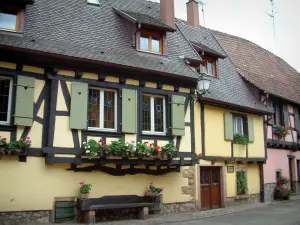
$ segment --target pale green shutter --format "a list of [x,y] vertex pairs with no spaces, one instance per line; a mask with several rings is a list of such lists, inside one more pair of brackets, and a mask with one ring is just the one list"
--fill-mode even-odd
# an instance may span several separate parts
[[87,117],[88,97],[88,84],[84,83],[76,82],[72,82],[71,101],[70,123],[70,128],[73,129],[86,129],[87,127]]
[[231,113],[224,113],[224,136],[225,140],[233,140],[233,117]]
[[122,89],[122,132],[127,133],[137,133],[137,92],[136,90],[128,89]]
[[295,130],[296,128],[299,132],[300,130],[300,118],[298,110],[295,106],[294,108],[294,116],[295,120],[294,118],[295,122]]
[[254,142],[254,122],[253,118],[248,118],[248,134],[249,142]]
[[290,127],[289,118],[288,106],[285,104],[283,106],[283,118],[284,126],[289,127]]
[[183,96],[173,95],[172,98],[172,135],[177,136],[184,136],[185,134],[185,107],[184,109],[185,101],[185,97]]
[[33,120],[34,97],[35,82],[35,78],[23,76],[18,76],[17,83],[16,101],[15,104],[15,119],[14,123],[15,125],[24,126],[32,126]]

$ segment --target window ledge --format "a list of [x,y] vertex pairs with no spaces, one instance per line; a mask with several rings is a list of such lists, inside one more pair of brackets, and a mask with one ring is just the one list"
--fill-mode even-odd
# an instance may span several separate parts
[[240,200],[249,199],[249,194],[245,194],[247,195],[241,195],[235,196],[235,200]]
[[214,76],[216,75],[212,75],[204,73],[199,73],[200,75],[205,76],[211,78],[213,78],[220,79],[218,75]]
[[138,53],[147,54],[154,56],[168,57],[167,56],[166,54],[158,53],[147,51],[137,49],[137,51]]
[[10,31],[8,30],[0,29],[0,34],[9,35],[21,37],[23,37],[23,32]]

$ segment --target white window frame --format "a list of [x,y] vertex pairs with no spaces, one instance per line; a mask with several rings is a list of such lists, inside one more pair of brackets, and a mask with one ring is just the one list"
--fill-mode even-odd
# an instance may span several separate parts
[[[117,90],[101,88],[93,87],[88,88],[100,91],[100,103],[99,107],[100,107],[99,113],[100,119],[100,127],[88,127],[88,130],[98,131],[113,132],[117,132],[117,104],[118,106],[117,97]],[[104,91],[114,92],[115,103],[114,120],[115,118],[114,127],[115,127],[114,129],[108,128],[104,128]]]
[[0,80],[2,78],[8,80],[10,80],[9,89],[8,105],[7,112],[7,120],[5,121],[0,121],[0,125],[10,125],[11,120],[11,116],[12,102],[12,93],[13,83],[13,79],[10,77],[0,76]]
[[93,0],[91,1],[92,0],[87,0],[87,3],[90,4],[96,5],[100,5],[99,0],[94,0],[98,3],[93,2]]
[[[159,95],[147,94],[143,94],[143,96],[150,96],[150,100],[151,116],[151,131],[142,131],[143,134],[150,135],[166,135],[166,101],[164,96]],[[163,120],[164,122],[163,127],[164,131],[162,132],[156,132],[155,130],[154,107],[154,97],[158,97],[163,99]],[[143,118],[142,119],[143,121]]]
[[243,117],[239,116],[234,116],[234,135],[237,134],[241,134],[237,132],[238,128],[238,124],[237,122],[239,118],[241,121],[241,133],[242,131],[241,135],[244,135],[244,126],[243,121],[244,121]]

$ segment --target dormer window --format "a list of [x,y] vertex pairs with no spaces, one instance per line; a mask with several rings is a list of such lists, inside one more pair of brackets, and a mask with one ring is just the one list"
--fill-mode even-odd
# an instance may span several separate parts
[[205,62],[204,61],[204,65],[201,65],[200,68],[201,73],[202,73],[212,76],[217,76],[217,72],[216,59],[208,57],[202,56],[204,57],[202,57]]
[[139,41],[139,50],[152,53],[158,54],[162,54],[163,50],[163,37],[160,33],[142,31],[140,34]]
[[10,31],[15,32],[21,32],[23,29],[24,14],[24,10],[22,10],[16,7],[8,7],[0,6],[0,30]]
[[99,1],[97,0],[87,0],[87,3],[97,5],[99,5]]

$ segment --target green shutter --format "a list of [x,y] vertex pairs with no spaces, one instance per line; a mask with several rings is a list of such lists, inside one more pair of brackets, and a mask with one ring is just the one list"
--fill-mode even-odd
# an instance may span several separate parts
[[185,134],[185,97],[183,96],[173,95],[172,98],[172,135],[177,136],[184,136]]
[[17,83],[16,101],[15,104],[15,119],[14,123],[15,125],[24,126],[32,126],[33,120],[34,97],[35,82],[35,78],[23,76],[18,76]]
[[225,140],[233,140],[233,117],[231,113],[224,113],[224,136]]
[[297,108],[295,107],[294,106],[294,111],[295,125],[295,130],[296,128],[299,132],[300,130],[300,121],[299,112]]
[[127,133],[137,133],[137,92],[136,90],[128,89],[122,89],[122,132]]
[[87,127],[87,116],[88,96],[88,84],[84,83],[76,82],[72,82],[71,101],[70,123],[70,128],[73,129],[86,129]]
[[254,142],[254,122],[253,118],[249,118],[248,116],[248,132],[249,142]]
[[284,126],[290,127],[289,118],[288,106],[285,104],[283,106],[283,118]]
[[62,222],[73,221],[75,216],[74,208],[75,204],[75,202],[56,202],[55,205],[55,222],[58,223]]

